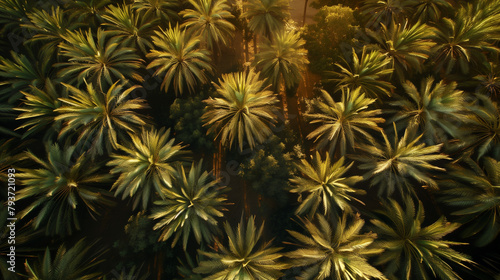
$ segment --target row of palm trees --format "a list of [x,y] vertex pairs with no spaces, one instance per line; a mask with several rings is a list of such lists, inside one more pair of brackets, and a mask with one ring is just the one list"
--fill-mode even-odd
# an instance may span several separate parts
[[[230,226],[231,212],[244,209],[229,199],[229,188],[209,173],[201,160],[194,160],[187,146],[178,142],[170,128],[156,127],[159,120],[150,114],[150,107],[168,108],[169,103],[155,104],[137,94],[142,87],[150,95],[168,95],[179,98],[196,94],[207,87],[211,93],[201,118],[208,132],[230,155],[263,145],[275,130],[281,102],[288,98],[279,91],[297,87],[308,62],[302,32],[289,23],[288,0],[256,0],[232,3],[222,0],[193,0],[182,2],[162,0],[141,0],[120,2],[83,0],[42,7],[29,0],[1,0],[2,37],[23,36],[23,44],[7,47],[11,55],[0,58],[2,133],[11,140],[2,141],[0,165],[4,177],[6,168],[17,167],[19,219],[30,234],[42,234],[56,244],[63,240],[54,258],[50,247],[37,262],[26,255],[25,271],[16,276],[1,266],[3,278],[54,279],[96,279],[104,276],[101,264],[104,254],[91,253],[85,239],[70,245],[92,222],[124,200],[130,203],[130,212],[145,211],[159,233],[159,242],[171,241],[174,248],[182,238],[182,249],[196,259],[190,276],[207,279],[273,279],[297,277],[301,279],[461,279],[461,267],[485,270],[470,257],[455,250],[455,246],[473,242],[477,247],[495,243],[499,230],[499,124],[497,72],[500,5],[497,0],[483,0],[452,10],[448,1],[432,0],[420,5],[413,1],[365,1],[360,8],[360,20],[352,50],[323,76],[325,85],[308,104],[303,118],[308,121],[305,139],[300,139],[306,157],[297,162],[284,189],[297,200],[279,211],[294,211],[299,229],[287,228],[288,238],[280,247],[265,235],[266,226],[255,225],[263,217],[242,217],[236,228]],[[224,51],[238,44],[236,36],[249,39],[254,38],[254,56],[248,52],[250,42],[245,42],[247,64],[234,73],[219,73]],[[424,220],[424,207],[437,210]],[[162,81],[160,86],[147,87],[151,79]],[[14,141],[25,145],[13,150]],[[241,186],[229,184],[238,194]],[[9,247],[2,241],[2,252]],[[138,277],[148,273],[139,269]]]

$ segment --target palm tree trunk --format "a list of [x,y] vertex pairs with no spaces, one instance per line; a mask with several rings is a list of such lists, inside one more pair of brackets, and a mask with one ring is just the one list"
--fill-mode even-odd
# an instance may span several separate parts
[[305,26],[306,14],[308,4],[308,0],[305,0],[304,9],[303,15],[303,19],[302,26]]

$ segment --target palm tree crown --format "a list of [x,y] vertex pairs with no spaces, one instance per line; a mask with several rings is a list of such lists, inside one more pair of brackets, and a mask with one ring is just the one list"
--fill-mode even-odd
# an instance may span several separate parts
[[374,145],[365,145],[359,148],[363,152],[359,155],[351,156],[362,163],[358,167],[369,171],[364,176],[371,179],[371,185],[379,185],[379,197],[385,194],[392,195],[396,190],[401,194],[414,193],[414,189],[410,187],[412,180],[433,188],[437,188],[437,184],[430,174],[426,173],[427,170],[436,170],[444,171],[445,169],[431,164],[430,162],[438,160],[449,159],[449,157],[443,154],[438,154],[442,144],[429,146],[419,142],[423,135],[416,137],[414,132],[408,128],[401,139],[399,139],[396,131],[393,143],[391,143],[383,131],[382,134],[384,141],[383,146],[375,142]]
[[251,0],[244,3],[244,11],[241,16],[249,19],[248,26],[251,31],[269,38],[275,33],[283,28],[286,19],[290,18],[289,7],[289,0]]
[[449,262],[464,266],[463,262],[470,262],[468,257],[450,248],[450,245],[463,245],[463,243],[442,240],[443,237],[458,228],[459,224],[446,222],[444,217],[440,217],[437,221],[426,227],[422,226],[424,219],[424,209],[420,200],[417,209],[410,197],[406,197],[404,210],[395,200],[390,200],[386,204],[380,220],[376,219],[371,220],[378,235],[377,244],[385,250],[376,258],[376,264],[385,264],[385,274],[396,279],[461,279],[450,267]]
[[107,182],[111,178],[109,174],[99,174],[100,167],[97,163],[90,164],[85,154],[77,154],[74,146],[65,146],[61,148],[56,144],[46,146],[47,160],[43,160],[30,152],[25,152],[25,158],[38,164],[41,168],[33,169],[21,169],[21,173],[17,176],[21,178],[25,187],[20,190],[15,198],[19,199],[34,198],[34,202],[20,213],[21,218],[36,213],[33,225],[35,229],[44,227],[46,235],[62,235],[71,234],[74,228],[80,230],[79,217],[82,209],[86,210],[93,216],[99,213],[99,208],[112,202],[105,196],[106,192],[93,186],[98,183]]
[[384,122],[384,118],[375,117],[381,113],[381,110],[369,110],[369,105],[375,102],[375,99],[367,98],[360,88],[353,90],[347,89],[342,90],[342,100],[336,103],[331,96],[324,90],[321,91],[322,99],[316,99],[311,101],[311,106],[304,117],[311,119],[310,124],[321,124],[316,129],[307,135],[307,139],[314,139],[318,143],[316,148],[321,149],[327,148],[332,155],[338,150],[342,156],[348,152],[348,148],[354,148],[360,143],[361,139],[365,139],[369,142],[374,142],[373,137],[368,133],[367,129],[374,130],[380,130],[377,124]]
[[208,49],[214,51],[218,44],[225,46],[229,44],[235,30],[235,26],[227,20],[235,17],[230,13],[230,8],[226,0],[188,0],[194,9],[186,9],[180,13],[185,20],[181,27],[186,27],[195,36],[200,36],[202,43],[207,45]]
[[251,70],[246,72],[227,74],[222,75],[222,79],[215,86],[219,97],[205,100],[207,104],[207,110],[202,117],[205,124],[210,126],[207,133],[216,132],[217,136],[221,134],[221,141],[224,146],[228,141],[229,147],[232,147],[234,140],[237,140],[239,149],[242,150],[244,142],[247,141],[252,150],[257,143],[263,143],[267,136],[272,134],[270,126],[275,119],[276,104],[279,100],[264,85],[264,80],[259,80],[258,74]]
[[154,60],[147,66],[148,69],[156,67],[154,74],[156,76],[165,73],[161,86],[167,92],[172,84],[176,94],[182,94],[185,87],[187,87],[189,92],[193,92],[194,88],[197,83],[205,83],[208,81],[207,72],[212,73],[211,61],[208,50],[199,47],[200,39],[197,37],[191,37],[187,35],[185,30],[181,30],[178,25],[176,27],[165,30],[155,31],[156,36],[153,36],[153,43],[159,50],[154,49],[146,56]]
[[271,242],[268,242],[259,247],[257,247],[261,238],[264,227],[255,228],[255,217],[250,217],[245,226],[243,216],[235,232],[226,221],[224,226],[228,239],[229,246],[224,245],[217,238],[215,242],[218,252],[207,252],[199,251],[202,255],[208,257],[208,260],[200,262],[198,267],[194,270],[196,273],[211,274],[203,279],[209,280],[224,279],[230,280],[247,279],[257,279],[270,280],[277,279],[283,275],[282,270],[287,268],[288,266],[279,260],[283,257],[279,252],[282,248],[270,247]]
[[282,80],[286,88],[292,88],[300,82],[301,78],[301,72],[305,65],[309,63],[307,59],[307,51],[304,47],[305,41],[300,38],[300,34],[297,32],[290,32],[280,31],[273,35],[273,40],[265,39],[263,41],[259,46],[259,52],[256,54],[254,62],[255,67],[261,71],[261,77],[267,77],[269,83],[279,90]]
[[309,193],[305,199],[299,198],[302,202],[296,212],[298,214],[302,214],[307,211],[311,217],[317,211],[319,204],[322,203],[325,215],[332,213],[337,215],[341,212],[351,212],[350,200],[360,201],[351,195],[357,193],[364,193],[360,190],[356,190],[351,186],[362,180],[361,176],[342,177],[352,165],[352,163],[348,166],[344,166],[344,156],[336,162],[332,162],[328,153],[326,153],[326,159],[323,161],[318,151],[310,164],[307,160],[302,159],[300,164],[296,165],[300,174],[290,179],[292,186],[290,192],[294,193],[298,193],[302,196],[303,193]]
[[202,240],[210,243],[216,230],[217,222],[216,218],[222,218],[223,214],[226,198],[222,193],[223,187],[217,187],[217,180],[210,179],[210,173],[202,170],[202,160],[196,166],[194,162],[187,173],[182,165],[176,174],[175,172],[172,184],[172,188],[165,189],[165,199],[153,202],[159,207],[154,208],[151,217],[159,222],[154,226],[154,230],[163,229],[159,240],[164,241],[176,233],[172,246],[174,246],[179,238],[183,236],[183,246],[185,250],[191,230],[199,244]]
[[177,171],[176,166],[180,161],[184,161],[187,155],[186,151],[182,150],[183,146],[174,143],[175,139],[169,139],[170,130],[165,131],[163,128],[158,131],[155,129],[147,130],[143,130],[139,136],[135,134],[130,134],[131,140],[129,146],[119,146],[123,154],[112,154],[113,159],[107,165],[112,166],[111,174],[119,174],[119,178],[114,183],[112,189],[115,189],[115,196],[122,195],[122,199],[129,197],[133,197],[133,208],[135,208],[141,203],[143,209],[147,209],[151,201],[158,195],[163,199],[166,199],[165,188],[172,188],[172,180]]
[[380,253],[382,250],[369,247],[377,237],[372,233],[359,234],[365,222],[357,216],[350,220],[345,214],[340,220],[335,222],[335,227],[332,228],[333,224],[321,215],[317,214],[315,222],[305,219],[303,222],[308,235],[303,234],[295,231],[288,231],[299,243],[300,248],[287,254],[287,257],[291,258],[292,266],[307,266],[300,275],[300,279],[312,279],[316,280],[331,279],[349,280],[366,279],[386,279],[382,273],[368,263],[366,257],[372,255]]
[[55,110],[59,115],[54,119],[63,121],[65,126],[60,132],[59,136],[62,137],[72,132],[78,131],[78,144],[88,144],[92,155],[104,153],[103,147],[108,153],[115,149],[119,146],[118,142],[123,140],[127,137],[126,133],[139,131],[141,127],[147,124],[145,117],[137,113],[136,110],[147,108],[145,100],[137,98],[135,99],[129,99],[130,94],[139,86],[128,87],[130,88],[123,90],[124,85],[116,82],[104,94],[94,88],[92,84],[87,84],[86,92],[70,85],[63,84],[71,93],[69,98],[58,98],[64,104]]

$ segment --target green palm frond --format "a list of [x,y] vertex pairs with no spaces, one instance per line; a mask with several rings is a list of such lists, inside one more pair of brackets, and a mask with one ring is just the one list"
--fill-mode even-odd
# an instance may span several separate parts
[[199,83],[203,84],[209,81],[207,74],[213,73],[213,67],[211,64],[210,51],[199,47],[200,41],[199,37],[192,37],[187,35],[185,30],[181,30],[178,25],[175,28],[169,27],[167,30],[155,31],[156,36],[153,36],[153,43],[158,49],[153,49],[146,57],[153,59],[146,69],[155,68],[154,76],[164,75],[161,87],[167,92],[172,85],[177,94],[183,94],[183,90],[186,86],[189,92],[194,92],[195,86]]
[[379,51],[373,50],[368,53],[366,47],[364,47],[360,58],[358,56],[353,47],[352,65],[345,60],[344,61],[345,67],[337,63],[335,65],[340,68],[340,72],[336,71],[327,71],[326,75],[335,77],[326,81],[334,81],[338,83],[340,87],[344,87],[348,88],[352,91],[359,87],[367,95],[372,98],[380,98],[384,96],[391,96],[391,91],[395,88],[392,84],[384,79],[384,77],[391,74],[395,70],[387,66],[391,64],[391,60],[387,54],[383,54]]
[[340,220],[333,222],[327,219],[323,216],[317,213],[315,222],[307,219],[302,220],[308,235],[293,231],[288,231],[299,243],[300,248],[287,254],[286,257],[291,258],[292,266],[297,267],[305,267],[302,272],[299,279],[312,279],[316,280],[331,279],[345,280],[372,279],[386,279],[382,273],[368,263],[367,257],[375,254],[379,254],[382,250],[373,248],[370,246],[376,238],[375,234],[371,233],[359,234],[364,224],[364,220],[360,219],[357,215],[350,219],[345,214]]
[[165,188],[172,188],[172,180],[177,172],[176,165],[187,159],[187,153],[180,144],[174,144],[175,138],[169,139],[170,131],[163,128],[158,131],[155,129],[147,130],[143,130],[140,135],[130,134],[131,141],[126,141],[128,145],[118,148],[122,153],[110,155],[113,159],[107,165],[113,167],[110,174],[119,174],[119,178],[114,183],[112,189],[115,189],[115,196],[121,195],[123,200],[128,197],[132,197],[134,210],[141,203],[143,209],[147,209],[149,204],[158,194],[162,199],[166,199]]
[[443,80],[436,84],[433,77],[429,77],[421,81],[420,89],[417,89],[413,83],[407,81],[403,84],[406,94],[406,98],[401,97],[397,100],[389,103],[397,108],[393,111],[397,113],[387,122],[400,122],[404,124],[403,127],[414,127],[418,128],[418,133],[423,133],[425,141],[429,145],[446,142],[448,138],[447,134],[453,138],[459,138],[459,127],[467,121],[466,113],[466,96],[463,91],[456,89],[457,85],[454,81],[446,85]]
[[489,154],[498,154],[500,147],[500,111],[497,103],[492,101],[490,98],[481,94],[476,94],[476,101],[473,105],[469,107],[470,111],[467,124],[461,127],[463,135],[466,135],[463,140],[467,148],[473,150],[478,159]]
[[437,43],[432,51],[436,65],[435,71],[442,71],[446,74],[455,73],[468,74],[471,68],[476,69],[480,67],[487,59],[484,53],[499,53],[500,49],[493,44],[500,38],[500,7],[496,1],[476,1],[458,9],[454,19],[445,18],[441,21],[433,39]]
[[307,135],[307,139],[314,139],[317,144],[317,149],[321,150],[327,148],[330,154],[338,152],[343,156],[352,149],[363,142],[362,138],[371,143],[374,139],[367,130],[373,130],[377,131],[381,130],[377,124],[386,121],[382,118],[376,117],[377,115],[381,114],[381,110],[369,110],[369,106],[376,100],[365,97],[365,93],[359,88],[352,90],[346,88],[342,90],[342,100],[336,103],[331,96],[326,91],[322,90],[321,93],[322,99],[315,99],[311,101],[311,106],[306,113],[305,117],[310,120],[310,124],[317,124],[321,125]]
[[371,220],[378,237],[376,245],[385,250],[376,257],[375,265],[384,265],[385,269],[384,273],[396,279],[444,279],[448,280],[461,279],[449,264],[460,265],[466,267],[466,263],[472,263],[469,257],[450,248],[451,245],[466,245],[462,243],[442,240],[443,237],[457,229],[459,224],[446,222],[445,218],[441,217],[430,225],[423,227],[424,217],[424,210],[421,200],[415,208],[413,200],[407,195],[404,200],[404,208],[392,199],[384,204],[384,211],[380,212],[380,219]]
[[153,18],[158,19],[166,23],[175,22],[179,17],[176,11],[180,7],[180,2],[177,0],[134,0],[133,7],[136,10],[141,13],[141,16],[147,18]]
[[286,88],[292,88],[297,85],[301,80],[303,71],[309,62],[307,58],[307,51],[304,47],[305,41],[300,38],[300,33],[281,30],[273,34],[273,40],[265,38],[259,46],[259,51],[255,56],[253,64],[261,73],[261,78],[266,77],[274,89],[278,91],[283,81]]
[[34,134],[44,131],[44,135],[47,136],[57,132],[59,127],[59,122],[55,121],[57,113],[53,111],[61,106],[62,102],[57,98],[67,96],[66,92],[57,87],[52,80],[48,79],[47,78],[44,89],[39,89],[35,87],[31,86],[31,90],[27,92],[20,91],[24,96],[23,103],[15,109],[21,112],[15,120],[24,120],[24,123],[16,129],[27,129],[23,134],[23,138],[26,138]]
[[367,18],[367,26],[379,26],[379,24],[384,24],[386,26],[392,22],[399,23],[403,23],[407,17],[413,13],[413,7],[415,3],[420,1],[412,0],[365,0],[361,8],[361,15]]
[[77,19],[78,22],[83,22],[87,24],[91,27],[95,28],[101,24],[102,20],[102,15],[104,12],[104,8],[112,2],[112,0],[75,0],[67,2],[67,7],[71,12],[73,17]]
[[187,28],[190,33],[194,36],[199,36],[202,44],[207,46],[210,50],[214,51],[217,45],[221,44],[224,46],[228,46],[235,30],[235,26],[228,20],[234,18],[230,11],[230,7],[226,0],[188,0],[194,9],[187,9],[179,13],[183,16],[184,22],[181,26],[183,28]]
[[[50,77],[49,76],[51,66],[49,57],[45,56],[46,53],[41,52],[38,57],[30,57],[20,54],[11,51],[12,60],[0,56],[0,77],[5,78],[5,80],[0,82],[0,86],[3,87],[0,91],[0,99],[7,99],[8,103],[12,104],[24,96],[20,91],[29,91],[31,85],[32,87],[43,88],[45,80]],[[36,61],[43,61],[43,63],[39,63]]]
[[284,28],[285,22],[290,17],[289,6],[289,0],[252,0],[244,2],[244,10],[241,17],[248,19],[248,26],[250,30],[271,39],[271,36]]
[[58,6],[57,8],[52,7],[50,11],[34,9],[28,16],[30,23],[20,25],[23,27],[34,32],[34,36],[27,40],[27,42],[40,42],[44,43],[42,48],[49,49],[53,52],[57,50],[57,45],[64,40],[68,31],[72,31],[77,28],[79,24],[75,23],[72,15],[68,15],[68,12]]
[[493,100],[497,102],[500,101],[500,60],[498,56],[493,59],[495,60],[488,62],[485,71],[481,71],[480,74],[473,77],[474,82],[472,82],[477,85],[476,91],[477,89],[480,93],[490,97]]
[[27,279],[32,280],[37,280],[41,279],[46,280],[72,279],[79,280],[92,280],[97,279],[103,274],[100,272],[96,272],[98,265],[104,261],[104,260],[96,258],[101,254],[93,252],[95,246],[87,246],[85,239],[81,239],[69,249],[63,245],[59,247],[54,257],[52,257],[51,251],[47,247],[42,258],[41,256],[36,263],[31,263],[26,260],[25,265],[28,275]]
[[79,86],[86,80],[97,84],[104,90],[109,86],[120,80],[124,81],[131,78],[142,83],[143,77],[136,71],[143,66],[143,61],[136,53],[135,49],[127,46],[120,37],[114,36],[112,32],[99,28],[94,36],[91,30],[68,32],[66,36],[65,41],[59,44],[61,55],[67,58],[67,62],[59,63],[55,66],[63,67],[59,72],[59,76],[71,82],[75,82]]
[[63,146],[46,144],[47,159],[43,159],[28,151],[24,154],[25,158],[40,166],[35,169],[22,168],[17,176],[20,180],[23,186],[17,193],[16,198],[20,200],[31,198],[33,202],[19,213],[20,217],[34,216],[34,229],[45,228],[45,235],[71,235],[74,229],[80,230],[79,220],[83,210],[87,210],[92,217],[98,215],[102,206],[110,205],[111,201],[106,191],[94,186],[107,182],[112,177],[108,174],[99,174],[101,166],[95,162],[90,163],[85,154],[77,154],[74,146]]
[[196,166],[194,162],[187,173],[182,165],[173,177],[172,187],[165,189],[165,199],[153,202],[157,207],[153,208],[152,213],[150,217],[158,221],[154,228],[156,230],[161,229],[160,241],[165,241],[175,233],[175,237],[173,241],[172,248],[182,236],[183,249],[186,249],[189,235],[192,231],[195,238],[198,243],[212,241],[214,235],[217,231],[217,218],[223,217],[222,211],[225,211],[226,197],[222,194],[223,188],[217,186],[217,180],[210,179],[210,173],[202,170],[202,160]]
[[282,262],[281,248],[271,247],[271,242],[267,242],[259,246],[264,227],[263,223],[258,229],[255,225],[255,217],[251,216],[245,224],[242,218],[236,230],[232,229],[227,221],[224,226],[228,239],[228,246],[223,245],[223,243],[217,239],[214,241],[218,252],[208,252],[200,251],[201,255],[206,256],[208,260],[201,261],[198,267],[193,270],[197,273],[207,274],[209,275],[203,279],[208,280],[225,279],[229,280],[248,279],[277,280],[283,275],[282,270],[288,268],[288,265]]
[[485,246],[494,241],[500,232],[500,162],[488,157],[484,157],[483,164],[484,172],[477,163],[469,160],[470,165],[465,168],[455,164],[449,170],[449,175],[451,180],[443,180],[441,184],[443,186],[440,200],[447,205],[453,207],[454,211],[452,214],[458,217],[458,222],[465,224],[462,232],[465,237],[474,237],[474,243],[480,246]]
[[138,86],[134,86],[124,89],[125,85],[116,82],[104,93],[99,91],[91,84],[87,84],[86,90],[81,90],[72,86],[67,84],[63,84],[71,94],[68,98],[59,98],[62,106],[54,110],[58,114],[54,120],[64,122],[64,126],[60,132],[58,137],[63,137],[75,131],[78,135],[77,143],[80,145],[88,145],[92,155],[103,154],[105,149],[108,153],[118,148],[119,142],[128,139],[127,133],[135,133],[139,131],[141,127],[147,125],[147,118],[136,112],[147,107],[144,99],[138,98],[130,99],[130,95]]
[[[351,187],[356,183],[362,180],[361,176],[342,177],[352,165],[344,166],[344,156],[334,163],[327,152],[325,160],[322,160],[319,152],[316,152],[316,156],[312,158],[312,164],[303,158],[297,168],[299,174],[290,179],[292,186],[290,192],[300,194],[299,200],[301,203],[295,214],[302,214],[306,212],[312,217],[317,211],[320,204],[322,204],[325,215],[332,214],[339,216],[341,212],[347,213],[352,212],[352,208],[350,204],[352,200],[363,203],[352,195],[355,194],[362,194],[364,191]],[[302,199],[303,194],[308,196]]]
[[132,9],[132,5],[116,5],[118,6],[111,5],[106,8],[105,13],[102,17],[106,21],[101,25],[109,27],[106,29],[110,31],[116,36],[123,39],[123,44],[137,47],[145,54],[154,47],[150,39],[156,21],[155,19],[151,20],[150,18],[141,16],[138,11]]
[[22,22],[27,20],[27,14],[32,6],[31,1],[27,0],[0,0],[0,9],[3,13],[0,13],[0,26],[2,26],[0,30],[0,34],[4,34],[8,31],[9,32],[18,33],[21,29],[20,25]]
[[430,22],[437,23],[443,18],[443,15],[445,15],[453,9],[452,5],[446,0],[426,0],[422,1],[413,1],[413,7],[414,11],[412,17],[415,22],[420,21],[424,23]]
[[382,197],[384,194],[391,195],[396,191],[401,194],[413,194],[414,190],[412,187],[413,182],[417,182],[425,187],[437,188],[437,184],[430,173],[426,171],[445,171],[445,169],[431,164],[432,161],[451,159],[447,156],[439,153],[442,144],[437,145],[427,146],[419,141],[423,135],[416,137],[413,129],[406,129],[403,137],[399,139],[396,131],[392,144],[384,132],[382,134],[384,141],[382,145],[375,141],[372,145],[364,145],[359,148],[360,152],[352,157],[360,162],[359,168],[362,170],[369,170],[364,175],[365,178],[371,178],[371,185],[378,185],[378,195]]
[[275,112],[277,108],[275,104],[278,103],[278,99],[264,85],[265,81],[258,78],[259,75],[252,69],[247,72],[224,74],[215,86],[217,93],[220,97],[210,98],[204,101],[207,105],[207,111],[203,114],[202,119],[209,128],[208,133],[214,132],[221,140],[222,144],[231,148],[235,139],[239,148],[242,151],[245,140],[253,150],[257,143],[263,143],[272,132],[270,127],[276,118]]
[[429,57],[431,53],[431,48],[436,44],[430,39],[434,34],[434,28],[422,23],[417,23],[411,26],[407,21],[403,24],[392,21],[389,26],[382,24],[381,29],[377,32],[367,29],[367,34],[374,39],[377,43],[372,47],[391,58],[392,62],[392,67],[399,81],[403,82],[414,73],[421,73],[424,69],[424,63]]

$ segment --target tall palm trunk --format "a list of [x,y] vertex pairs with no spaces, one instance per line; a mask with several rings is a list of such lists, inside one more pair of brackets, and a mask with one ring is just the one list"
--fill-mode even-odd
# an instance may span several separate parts
[[305,26],[306,14],[308,4],[308,0],[305,0],[304,9],[303,15],[303,19],[302,26]]

